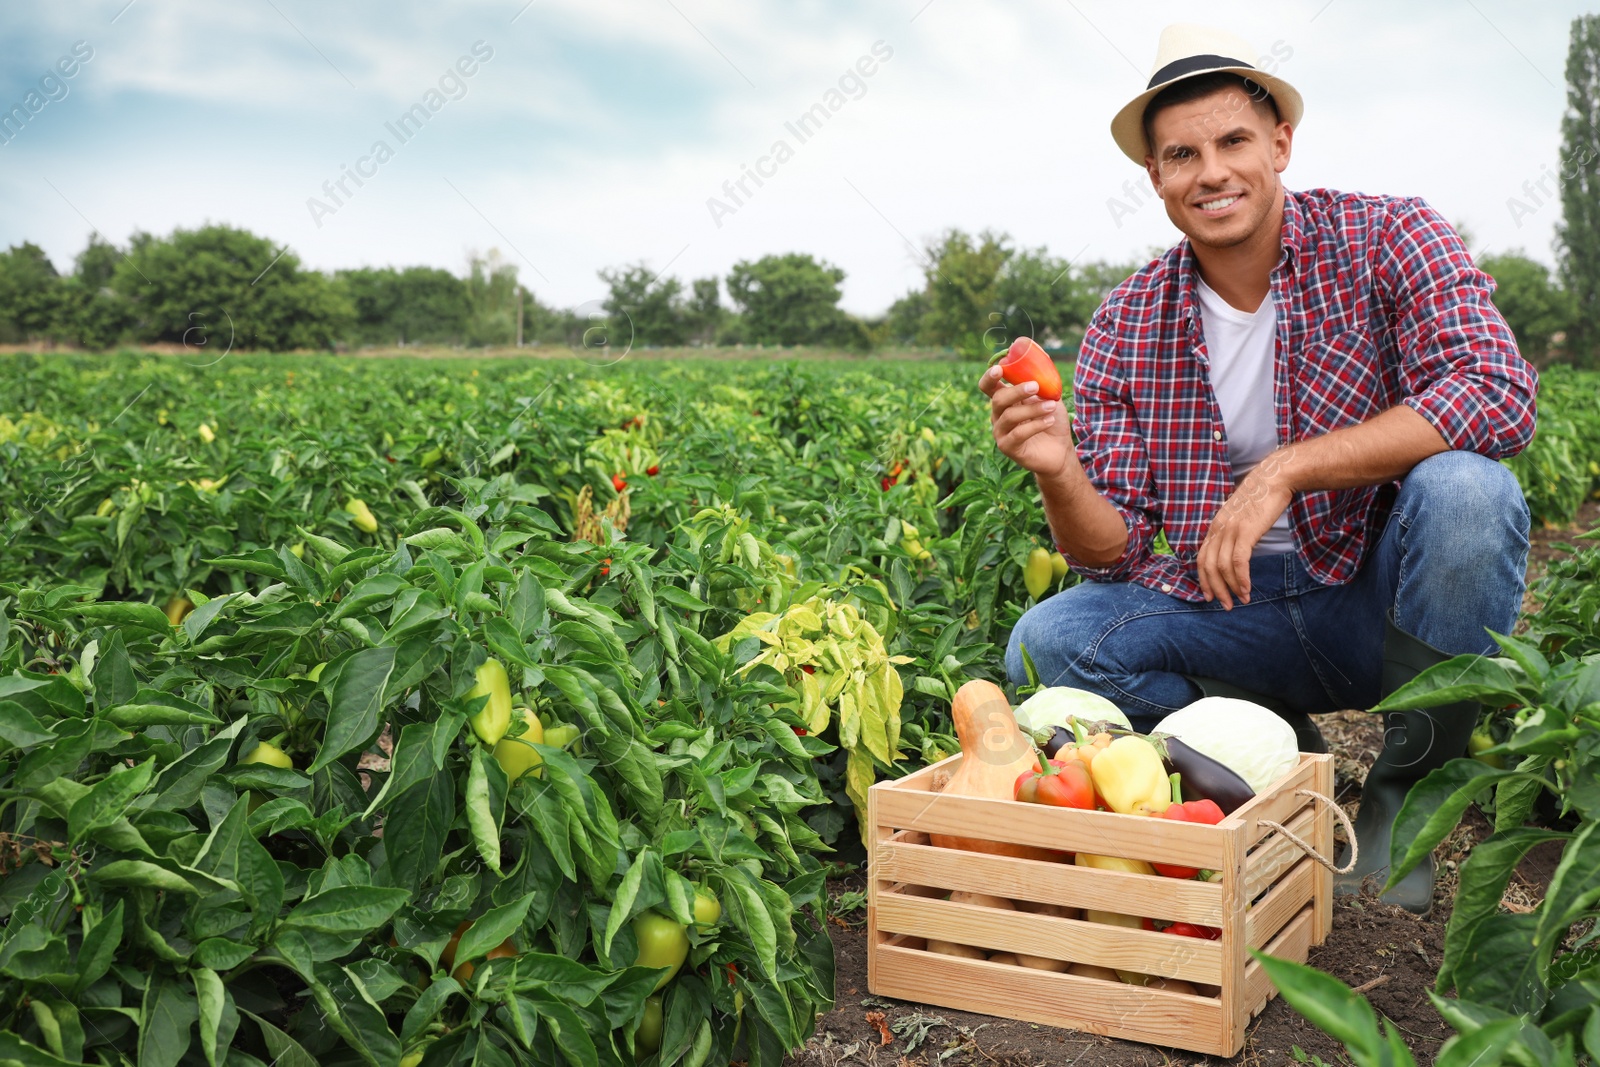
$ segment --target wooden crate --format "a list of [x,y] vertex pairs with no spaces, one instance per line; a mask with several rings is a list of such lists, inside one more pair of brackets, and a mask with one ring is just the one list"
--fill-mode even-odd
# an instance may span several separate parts
[[[869,790],[869,820],[873,829],[868,896],[868,987],[873,994],[1229,1057],[1242,1049],[1247,1024],[1277,992],[1247,947],[1304,963],[1310,947],[1323,942],[1331,926],[1332,874],[1262,820],[1278,822],[1332,858],[1332,812],[1296,790],[1333,795],[1333,758],[1303,753],[1295,769],[1215,826],[934,793],[934,776],[953,770],[961,755]],[[1191,866],[1221,872],[1221,881],[1182,880],[933,847],[930,832]],[[1214,995],[1197,995],[926,951],[928,937],[996,952],[1019,953],[1179,979],[1216,989]],[[1222,929],[1215,941],[946,900],[957,889],[1016,900],[1198,924]]]

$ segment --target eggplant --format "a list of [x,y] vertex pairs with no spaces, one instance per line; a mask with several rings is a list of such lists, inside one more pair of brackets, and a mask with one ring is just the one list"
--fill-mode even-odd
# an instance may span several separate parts
[[1254,791],[1242,777],[1224,764],[1192,748],[1176,737],[1164,736],[1157,743],[1169,772],[1177,772],[1180,776],[1181,791],[1185,801],[1207,799],[1214,801],[1225,814],[1230,814],[1255,796]]

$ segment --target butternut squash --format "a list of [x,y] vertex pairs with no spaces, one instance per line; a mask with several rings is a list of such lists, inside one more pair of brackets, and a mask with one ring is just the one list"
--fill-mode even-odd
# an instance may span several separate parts
[[[951,717],[962,749],[962,758],[942,791],[948,794],[1014,800],[1015,780],[1025,771],[1038,766],[1034,746],[1017,725],[1011,707],[1003,691],[993,683],[975,679],[961,686],[952,702]],[[1057,861],[1063,857],[1058,851],[1037,847],[941,834],[929,834],[934,846],[1042,861]]]

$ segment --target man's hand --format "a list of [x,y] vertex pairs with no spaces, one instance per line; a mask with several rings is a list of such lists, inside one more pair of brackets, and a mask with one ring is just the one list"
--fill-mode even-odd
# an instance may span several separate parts
[[1039,399],[1035,382],[1014,385],[1004,382],[999,366],[987,369],[980,379],[979,387],[991,400],[991,421],[993,436],[1001,452],[1022,467],[1043,478],[1057,478],[1078,464],[1065,411],[1060,402]]
[[1267,456],[1246,476],[1215,515],[1197,557],[1198,579],[1207,602],[1220,598],[1225,609],[1232,610],[1234,596],[1247,605],[1250,595],[1249,567],[1253,549],[1292,500],[1294,490],[1289,481],[1285,450],[1280,449]]

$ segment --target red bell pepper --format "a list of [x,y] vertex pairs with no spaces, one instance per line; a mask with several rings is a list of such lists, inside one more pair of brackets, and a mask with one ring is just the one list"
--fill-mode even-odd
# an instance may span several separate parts
[[1014,796],[1018,801],[1087,810],[1094,810],[1095,797],[1092,779],[1085,765],[1074,761],[1047,761],[1041,753],[1038,757],[1040,769],[1036,771],[1030,770],[1019,775],[1014,787]]
[[1031,338],[1023,336],[1016,339],[999,363],[1004,379],[1014,385],[1020,385],[1026,382],[1035,382],[1038,386],[1037,396],[1046,400],[1060,400],[1063,394],[1063,384],[1058,369],[1043,348]]
[[1147,918],[1143,920],[1143,928],[1152,931],[1210,940],[1220,940],[1221,932],[1220,928],[1214,928],[1186,922],[1174,922],[1159,926],[1152,920]]
[[[1220,823],[1225,816],[1221,808],[1214,801],[1207,799],[1185,802],[1181,800],[1180,775],[1175,773],[1170,776],[1172,787],[1173,803],[1162,812],[1159,817],[1176,821],[1212,825]],[[1199,872],[1199,868],[1162,863],[1152,863],[1153,869],[1162,876],[1187,879],[1194,878]]]

